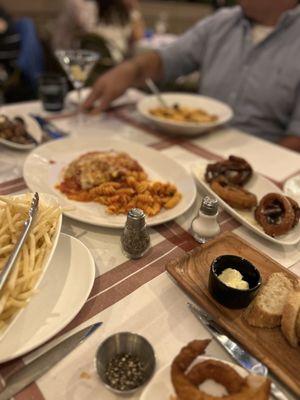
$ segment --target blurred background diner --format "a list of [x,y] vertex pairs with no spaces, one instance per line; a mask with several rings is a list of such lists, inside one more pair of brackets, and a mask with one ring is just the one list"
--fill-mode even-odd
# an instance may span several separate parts
[[[40,98],[39,86],[48,74],[69,78],[65,92],[76,87],[76,83],[55,52],[60,49],[79,49],[92,50],[98,54],[98,61],[81,76],[81,85],[92,86],[100,76],[100,85],[120,63],[140,57],[146,60],[151,54],[160,54],[165,67],[164,76],[148,75],[156,80],[161,90],[198,93],[207,95],[223,101],[232,107],[235,114],[232,124],[249,133],[299,151],[298,112],[299,75],[296,67],[283,67],[282,63],[286,56],[294,48],[300,24],[297,0],[281,1],[275,4],[269,0],[261,1],[259,7],[246,1],[212,0],[169,1],[133,0],[70,0],[11,2],[5,0],[1,3],[0,46],[1,66],[0,75],[2,104]],[[231,17],[239,15],[241,9],[244,20],[249,23],[252,39],[247,51],[256,48],[259,54],[265,52],[255,71],[250,69],[238,78],[235,71],[241,72],[247,63],[242,53],[237,51],[240,26],[236,27],[234,40],[226,29]],[[99,101],[96,109],[103,111],[115,97],[122,94],[130,86],[137,86],[145,91],[144,81],[131,79],[129,70],[124,69],[124,76],[113,75],[106,93],[99,93],[84,105],[90,110],[95,100]],[[201,33],[210,23],[226,36],[228,45],[223,47],[221,36],[217,52],[210,61],[200,55]],[[254,90],[249,99],[236,104],[232,96],[239,97],[245,86],[254,79],[255,74],[260,90]],[[270,46],[276,54],[277,63],[273,69],[271,56],[266,64],[263,59],[267,57]],[[191,63],[190,47],[193,42],[197,60]],[[208,63],[216,75],[208,78]],[[263,14],[274,16],[269,18],[258,18]],[[149,67],[156,61],[148,58]],[[235,84],[228,76],[237,77]],[[242,40],[248,41],[247,31]],[[211,45],[211,41],[207,40],[205,46]],[[179,37],[190,29],[189,33]],[[224,54],[225,47],[229,53]]]

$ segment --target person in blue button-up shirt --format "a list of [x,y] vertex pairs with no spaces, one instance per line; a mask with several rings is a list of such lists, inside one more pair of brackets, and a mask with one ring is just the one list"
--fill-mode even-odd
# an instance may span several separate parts
[[120,65],[98,79],[91,94],[84,104],[84,108],[89,109],[97,100],[102,99],[95,111],[100,111],[106,108],[110,102],[123,93],[130,86],[143,84],[146,78],[170,81],[197,70],[200,72],[199,93],[224,101],[234,109],[235,114],[232,125],[242,130],[293,149],[300,152],[300,7],[297,0],[240,0],[240,6],[224,9],[201,21],[172,44],[159,50],[138,56]]

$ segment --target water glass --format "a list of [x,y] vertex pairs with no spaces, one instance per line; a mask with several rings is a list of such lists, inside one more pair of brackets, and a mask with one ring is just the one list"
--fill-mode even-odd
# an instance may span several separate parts
[[61,111],[64,107],[64,102],[68,87],[67,83],[67,79],[63,76],[58,74],[43,74],[39,79],[39,96],[42,102],[43,107],[46,111],[55,112]]

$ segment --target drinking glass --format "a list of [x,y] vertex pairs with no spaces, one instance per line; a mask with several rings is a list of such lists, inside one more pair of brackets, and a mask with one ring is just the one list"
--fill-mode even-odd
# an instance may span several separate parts
[[61,111],[64,107],[64,102],[67,91],[67,87],[68,87],[66,78],[64,76],[57,74],[47,74],[47,73],[40,76],[39,81],[39,96],[43,104],[43,108],[47,111],[54,112]]
[[99,60],[99,55],[95,52],[89,50],[79,49],[75,50],[69,49],[71,50],[57,50],[55,53],[60,63],[77,92],[78,100],[79,107],[81,103],[81,91],[87,79],[89,74],[97,61]]

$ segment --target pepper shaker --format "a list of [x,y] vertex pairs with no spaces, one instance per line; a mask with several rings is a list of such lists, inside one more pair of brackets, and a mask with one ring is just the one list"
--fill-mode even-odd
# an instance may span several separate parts
[[121,237],[121,242],[122,248],[124,252],[128,258],[136,259],[142,257],[148,250],[150,246],[150,238],[145,221],[145,215],[142,209],[134,208],[129,211],[127,215],[127,219],[124,230]]
[[192,222],[191,230],[193,236],[195,240],[202,244],[206,242],[214,237],[220,232],[220,228],[219,224],[217,220],[218,212],[218,200],[214,199],[207,196],[203,198],[198,214]]

